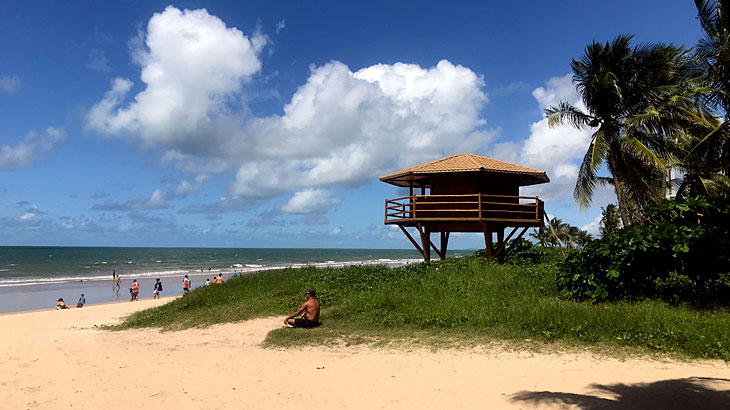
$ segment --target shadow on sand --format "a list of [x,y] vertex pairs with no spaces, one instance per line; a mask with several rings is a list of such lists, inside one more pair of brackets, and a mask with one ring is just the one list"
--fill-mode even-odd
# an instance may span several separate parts
[[730,379],[693,377],[689,378],[665,380],[649,383],[600,385],[596,384],[589,385],[592,390],[591,394],[579,394],[544,391],[525,391],[516,393],[509,399],[514,402],[522,402],[545,406],[554,406],[559,409],[569,405],[582,410],[684,410],[730,410]]

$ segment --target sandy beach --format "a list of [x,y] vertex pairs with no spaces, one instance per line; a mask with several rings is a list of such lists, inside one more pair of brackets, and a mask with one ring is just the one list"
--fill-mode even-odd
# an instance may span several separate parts
[[659,361],[648,358],[619,360],[587,354],[541,354],[490,349],[446,350],[439,351],[378,349],[363,346],[330,348],[310,347],[282,350],[260,348],[260,344],[270,330],[281,326],[281,318],[275,317],[176,332],[141,330],[114,332],[99,330],[96,326],[114,323],[133,311],[165,303],[165,299],[101,305],[63,311],[48,310],[0,315],[0,326],[6,335],[0,340],[0,388],[3,392],[2,409],[69,409],[73,408],[112,409],[220,409],[224,408],[297,409],[312,407],[323,409],[423,408],[438,409],[465,408],[498,409],[730,409],[730,365],[721,361]]

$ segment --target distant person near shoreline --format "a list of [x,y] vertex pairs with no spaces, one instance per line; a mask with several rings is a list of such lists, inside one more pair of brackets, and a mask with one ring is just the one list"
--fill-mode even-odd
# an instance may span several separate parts
[[[284,322],[286,326],[291,327],[311,328],[319,326],[320,305],[316,297],[316,293],[314,289],[308,289],[305,294],[306,300],[298,310],[287,317]],[[302,314],[301,318],[295,318],[301,314]]]
[[63,299],[64,298],[59,298],[55,307],[56,310],[69,309],[74,307],[66,305]]
[[83,307],[86,303],[86,300],[84,294],[82,293],[77,303],[76,307],[79,308]]
[[182,281],[183,294],[185,294],[189,293],[190,289],[190,280],[188,276],[189,275],[185,275]]
[[163,289],[162,288],[162,284],[159,278],[157,280],[156,278],[156,283],[154,285],[153,295],[153,299],[159,299],[160,295],[160,293]]
[[139,287],[139,283],[138,285],[136,278],[133,282],[132,286],[130,289],[131,296],[130,301],[138,301]]

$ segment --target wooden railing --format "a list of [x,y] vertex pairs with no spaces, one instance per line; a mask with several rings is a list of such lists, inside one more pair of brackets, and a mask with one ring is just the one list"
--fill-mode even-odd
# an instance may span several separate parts
[[385,200],[385,224],[392,224],[424,221],[487,222],[492,221],[522,223],[534,223],[538,224],[542,222],[543,203],[538,197],[477,194],[467,195],[417,195]]

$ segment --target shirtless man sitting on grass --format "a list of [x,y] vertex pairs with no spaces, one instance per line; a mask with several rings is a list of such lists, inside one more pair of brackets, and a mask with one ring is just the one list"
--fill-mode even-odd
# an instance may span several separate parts
[[[319,325],[320,306],[315,293],[315,289],[308,289],[305,294],[306,300],[302,306],[298,310],[287,317],[283,322],[289,327],[313,328]],[[296,318],[299,314],[303,314],[301,318]]]

